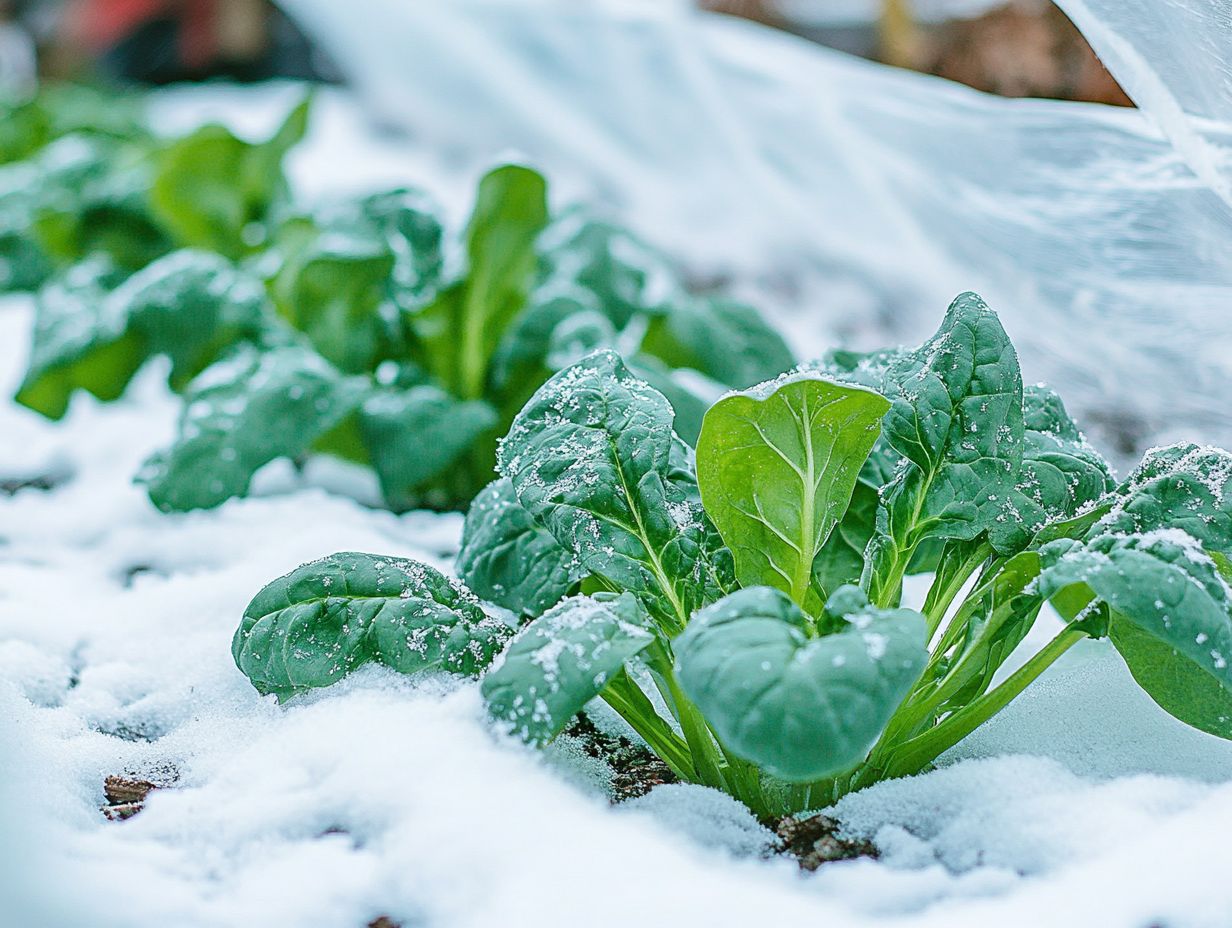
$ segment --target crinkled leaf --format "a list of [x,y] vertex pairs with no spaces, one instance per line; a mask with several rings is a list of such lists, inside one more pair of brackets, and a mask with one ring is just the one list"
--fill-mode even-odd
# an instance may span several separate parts
[[582,578],[582,572],[571,553],[562,548],[551,533],[537,523],[519,502],[510,482],[502,478],[491,483],[475,498],[466,516],[457,566],[458,574],[478,595],[517,614],[537,616],[564,597]]
[[1147,533],[1162,528],[1179,529],[1194,537],[1209,551],[1232,556],[1232,454],[1220,449],[1184,443],[1151,450],[1136,469],[1116,491],[1100,521],[1088,530],[1088,539],[1103,534]]
[[[814,638],[811,620],[781,591],[762,586],[741,590],[699,612],[675,643],[678,679],[683,692],[696,704],[723,744],[741,757],[790,782],[807,782],[844,771],[863,760],[924,668],[927,659],[925,619],[911,610],[875,610],[860,595],[855,609],[834,607],[847,621],[835,633]],[[836,592],[832,599],[850,599],[859,592],[848,586]]]
[[726,391],[725,385],[709,380],[702,374],[687,370],[673,369],[657,358],[643,354],[637,354],[628,359],[628,368],[666,398],[671,406],[674,414],[672,422],[674,431],[688,444],[695,444],[700,434],[706,412]]
[[952,303],[938,332],[918,349],[893,359],[885,371],[884,391],[892,405],[882,426],[887,442],[904,460],[883,494],[878,530],[870,545],[871,588],[877,601],[888,601],[898,594],[892,588],[918,543],[929,537],[971,539],[995,525],[1006,497],[1016,486],[1023,455],[1023,392],[1017,356],[995,313],[976,294],[964,293]]
[[704,505],[734,557],[737,577],[744,587],[769,586],[782,590],[811,615],[819,611],[823,600],[812,583],[814,560],[848,508],[860,471],[880,433],[880,423],[890,404],[871,390],[844,386],[809,376],[798,376],[725,397],[707,412],[698,444],[698,479]]
[[1071,518],[1103,497],[1114,485],[1108,463],[1089,444],[1067,413],[1059,395],[1046,387],[1036,385],[1024,388],[1024,425],[1023,462],[1016,482],[1005,494],[1000,512],[989,529],[990,542],[999,553],[1006,554],[1022,549],[1047,524]]
[[523,740],[540,746],[553,739],[590,700],[597,696],[630,659],[654,641],[649,618],[633,594],[626,593],[617,598],[602,600],[581,596],[566,599],[519,631],[499,662],[482,680],[482,691],[492,716],[509,724]]
[[260,692],[285,698],[311,688],[328,686],[365,663],[381,663],[405,674],[438,669],[472,676],[487,666],[513,632],[506,624],[485,614],[470,591],[431,567],[412,560],[347,551],[309,563],[266,585],[248,606],[231,645],[236,664]]
[[493,429],[497,421],[496,412],[485,402],[459,400],[434,386],[422,385],[406,390],[391,388],[377,390],[364,400],[359,413],[360,433],[381,483],[383,494],[392,507],[399,509],[410,508],[421,500],[425,486],[446,472],[484,435]]
[[358,405],[368,388],[364,381],[345,377],[309,349],[294,344],[264,351],[245,345],[207,369],[189,385],[175,443],[146,462],[138,479],[147,485],[151,500],[164,511],[215,507],[231,497],[246,495],[252,475],[262,466],[279,457],[295,457],[307,450],[318,437],[331,429]]
[[1164,528],[1141,535],[1102,535],[1085,544],[1064,539],[1045,546],[1039,553],[1044,565],[1040,581],[1040,594],[1051,597],[1069,588],[1083,585],[1112,610],[1111,637],[1139,684],[1162,708],[1188,724],[1226,739],[1232,737],[1232,594],[1217,567],[1195,538],[1178,528]]
[[500,470],[511,482],[523,507],[577,558],[582,570],[607,578],[615,587],[639,593],[655,616],[678,628],[698,605],[717,593],[706,545],[711,542],[702,513],[688,491],[673,480],[672,410],[661,394],[631,375],[614,352],[599,352],[553,377],[538,391],[516,419],[499,452]]

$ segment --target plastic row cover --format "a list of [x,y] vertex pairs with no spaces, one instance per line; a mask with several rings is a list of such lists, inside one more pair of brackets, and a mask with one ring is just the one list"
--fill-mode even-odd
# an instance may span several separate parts
[[1225,390],[1232,381],[1232,170],[1232,76],[1225,59],[1232,42],[1232,0],[1063,0],[1063,4],[1143,110],[992,98],[946,82],[859,61],[744,22],[694,12],[682,3],[561,0],[457,0],[439,5],[387,0],[284,0],[284,5],[318,38],[377,111],[468,172],[512,149],[549,171],[559,191],[605,200],[648,237],[706,268],[793,283],[804,297],[780,300],[779,313],[805,353],[821,350],[837,331],[858,343],[916,340],[931,331],[955,292],[976,289],[999,311],[1020,349],[1027,377],[1056,383],[1089,429],[1125,461],[1144,445],[1185,436],[1232,445]]

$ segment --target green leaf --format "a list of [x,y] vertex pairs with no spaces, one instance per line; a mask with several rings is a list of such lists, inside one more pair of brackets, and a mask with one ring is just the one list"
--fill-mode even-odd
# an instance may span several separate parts
[[482,691],[492,717],[510,724],[516,734],[529,743],[541,746],[552,740],[589,701],[598,695],[629,660],[655,640],[648,617],[634,596],[626,592],[618,598],[602,600],[581,596],[565,600],[525,627],[512,640],[501,661],[482,680]]
[[672,304],[650,323],[641,346],[642,351],[655,356],[673,368],[691,368],[728,387],[744,389],[778,376],[795,365],[795,359],[780,334],[768,324],[754,307],[728,300],[712,299],[688,299]]
[[1093,449],[1068,415],[1060,398],[1049,388],[1037,385],[1024,388],[1024,425],[1023,463],[1016,483],[1006,493],[1001,511],[989,531],[989,539],[1000,554],[1012,553],[1025,547],[1045,525],[1069,519],[1101,499],[1114,485],[1109,466],[1100,454]]
[[259,692],[285,698],[308,689],[330,685],[365,663],[380,663],[407,674],[438,669],[472,676],[486,667],[512,633],[507,625],[486,615],[471,593],[433,568],[412,560],[351,552],[336,554],[304,565],[267,585],[248,605],[232,643],[234,661]]
[[551,285],[566,281],[593,294],[598,304],[617,329],[623,330],[636,317],[646,312],[656,313],[685,298],[676,282],[679,275],[665,257],[627,230],[587,216],[580,210],[571,210],[555,220],[542,236],[543,276]]
[[41,289],[36,301],[33,340],[29,367],[15,397],[16,401],[48,417],[58,420],[65,414],[73,391],[83,388],[105,402],[118,398],[148,355],[141,338],[128,331],[128,318],[123,306],[107,299],[108,288],[115,283],[115,267],[108,261],[97,257],[70,268],[63,277]]
[[387,388],[378,390],[364,400],[359,416],[360,432],[387,501],[394,509],[408,509],[420,502],[427,487],[457,463],[497,422],[496,412],[483,401],[461,401],[434,386],[424,385],[405,390]]
[[433,302],[411,318],[412,324],[425,348],[424,360],[438,381],[463,399],[479,399],[484,393],[490,360],[505,331],[524,306],[535,280],[536,263],[535,240],[547,222],[546,182],[538,172],[516,165],[503,165],[482,177],[467,233],[468,267],[465,278],[442,290]]
[[158,154],[155,176],[149,192],[150,204],[160,222],[180,244],[208,249],[234,259],[245,255],[255,242],[247,237],[250,224],[264,220],[272,205],[287,194],[282,162],[288,150],[304,136],[310,100],[306,98],[289,116],[272,138],[261,145],[245,142],[220,125],[207,125],[173,142]]
[[269,289],[280,314],[293,326],[306,334],[321,355],[347,374],[373,371],[380,360],[393,356],[398,340],[398,319],[388,290],[395,263],[393,254],[380,243],[331,233],[302,249],[283,264]]
[[161,509],[179,511],[217,506],[232,497],[246,495],[252,476],[260,467],[279,457],[296,457],[308,449],[317,438],[330,430],[358,405],[368,388],[363,380],[344,377],[311,350],[295,344],[264,351],[245,345],[207,369],[188,386],[175,444],[147,461],[137,479],[147,485],[151,500]]
[[492,358],[490,384],[492,393],[500,398],[501,407],[512,418],[530,398],[538,387],[556,371],[548,365],[548,356],[555,329],[572,316],[600,311],[596,299],[586,291],[576,288],[569,288],[549,293],[537,293],[523,312],[518,315],[503,336]]
[[698,476],[704,507],[734,555],[736,574],[742,586],[772,586],[787,594],[808,613],[817,615],[823,601],[812,583],[814,559],[849,507],[858,475],[880,433],[880,422],[890,403],[870,390],[840,385],[806,375],[764,385],[754,391],[729,395],[714,405],[706,415],[698,445]]
[[863,760],[922,671],[927,661],[925,619],[911,610],[872,610],[853,587],[842,588],[832,597],[833,609],[847,619],[840,631],[818,638],[810,620],[783,592],[766,587],[746,588],[700,611],[674,644],[680,688],[697,705],[722,743],[733,752],[788,782],[806,782],[843,772]]
[[129,328],[141,337],[148,352],[169,355],[173,366],[170,383],[179,390],[236,341],[259,338],[267,324],[265,293],[259,280],[239,270],[219,255],[193,250],[182,250],[155,261],[128,279],[109,295],[108,300],[116,305],[116,315],[127,315]]
[[995,313],[974,294],[964,293],[952,303],[938,332],[918,349],[893,359],[885,371],[885,395],[893,402],[882,426],[886,441],[905,460],[883,494],[878,531],[870,545],[871,588],[874,601],[888,603],[897,599],[899,582],[916,547],[928,537],[969,540],[996,525],[1006,497],[1017,485],[1023,454],[1023,388],[1016,354]]
[[585,572],[605,577],[614,587],[639,593],[651,613],[670,628],[680,628],[699,604],[717,595],[711,537],[706,528],[704,516],[687,486],[675,481],[671,407],[663,396],[630,374],[616,353],[604,350],[549,379],[520,413],[499,449],[500,470],[512,483],[521,505],[571,553]]
[[813,585],[824,596],[844,585],[858,583],[863,571],[865,550],[875,530],[878,501],[878,491],[864,481],[857,481],[847,510],[818,553],[813,562]]
[[1164,528],[1141,535],[1102,535],[1085,544],[1066,540],[1051,543],[1039,551],[1044,566],[1039,585],[1041,595],[1052,596],[1077,585],[1084,585],[1112,609],[1111,638],[1140,685],[1161,707],[1185,723],[1223,738],[1232,738],[1232,594],[1217,567],[1195,538],[1178,528]]
[[726,392],[726,388],[696,372],[671,368],[656,357],[638,353],[627,360],[629,368],[635,375],[644,380],[667,399],[673,410],[673,430],[689,445],[695,444],[700,434],[705,415],[713,403]]
[[457,566],[458,574],[479,596],[521,615],[538,616],[562,598],[582,579],[582,572],[571,554],[521,506],[510,482],[503,478],[492,482],[475,498],[466,516]]
[[1141,534],[1164,528],[1178,529],[1198,540],[1206,550],[1232,556],[1232,454],[1220,449],[1183,443],[1149,451],[1136,469],[1116,491],[1100,521],[1089,530],[1087,537],[1092,538],[1102,534]]

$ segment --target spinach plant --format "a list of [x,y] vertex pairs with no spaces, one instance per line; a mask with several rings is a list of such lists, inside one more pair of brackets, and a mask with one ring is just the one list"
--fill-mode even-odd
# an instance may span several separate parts
[[[1071,646],[1085,638],[1109,638],[1144,691],[1176,718],[1220,737],[1232,737],[1232,454],[1188,444],[1153,450],[1124,482],[1115,484],[1103,459],[1087,444],[1054,392],[1023,385],[1015,353],[995,314],[973,293],[953,302],[938,333],[918,349],[835,356],[719,401],[706,412],[695,453],[673,433],[669,402],[609,351],[595,352],[555,375],[525,404],[500,448],[501,477],[476,499],[466,523],[458,570],[474,592],[520,617],[522,625],[481,680],[491,714],[530,744],[546,744],[596,696],[615,709],[681,779],[725,790],[765,817],[819,808],[872,782],[919,772],[1009,703]],[[260,687],[280,692],[325,684],[371,654],[398,667],[400,649],[423,632],[389,638],[383,605],[330,578],[366,576],[386,558],[348,553],[304,568],[258,595],[234,640],[237,663]],[[1062,618],[1060,631],[1011,673],[997,675],[1049,602]],[[474,640],[456,614],[415,611],[441,637]],[[922,569],[934,575],[919,608],[902,605],[902,577]],[[404,582],[401,594],[417,601],[442,587],[433,581]]]
[[433,201],[417,190],[394,190],[305,211],[293,207],[282,170],[283,159],[307,130],[307,100],[264,143],[245,143],[220,126],[205,126],[178,140],[100,130],[46,133],[49,142],[29,159],[0,167],[0,218],[11,206],[21,268],[10,275],[10,290],[48,278],[37,293],[32,359],[15,399],[50,418],[63,417],[76,390],[114,401],[152,357],[170,362],[168,385],[185,398],[176,441],[148,461],[139,475],[155,504],[166,511],[206,508],[247,493],[256,470],[275,459],[331,455],[372,469],[390,508],[464,508],[493,477],[497,443],[525,402],[548,377],[597,347],[612,348],[674,399],[678,430],[694,439],[710,398],[778,373],[795,363],[781,338],[750,306],[688,293],[672,264],[622,230],[574,211],[550,215],[545,178],[523,165],[499,165],[480,180],[470,221],[458,236],[447,235]]

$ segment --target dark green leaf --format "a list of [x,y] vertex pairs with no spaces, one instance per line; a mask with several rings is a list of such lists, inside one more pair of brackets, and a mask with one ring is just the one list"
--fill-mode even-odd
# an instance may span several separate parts
[[372,371],[380,360],[394,355],[399,329],[396,311],[389,294],[390,280],[394,267],[394,255],[381,243],[333,234],[324,236],[286,261],[269,286],[279,313],[295,327],[306,334],[323,357],[348,374]]
[[680,627],[698,605],[717,594],[703,515],[687,490],[673,480],[672,410],[662,395],[631,375],[614,352],[600,352],[554,376],[535,395],[519,415],[500,449],[500,470],[512,483],[522,506],[577,558],[582,569],[610,580],[614,586],[641,594],[652,613],[671,627]]
[[[698,706],[724,746],[788,782],[806,782],[848,770],[865,757],[918,677],[927,661],[925,619],[911,610],[877,610],[867,606],[861,595],[854,611],[846,603],[832,608],[846,619],[846,625],[833,634],[815,638],[811,620],[783,593],[765,586],[741,590],[699,612],[675,643],[679,684],[686,695]],[[846,600],[855,591],[850,586],[837,591],[833,599]]]
[[1136,535],[1104,534],[1085,544],[1066,540],[1051,543],[1039,551],[1044,567],[1040,581],[1040,595],[1052,596],[1068,588],[1083,584],[1112,609],[1111,637],[1139,684],[1167,711],[1188,724],[1224,738],[1232,738],[1232,594],[1216,566],[1197,539],[1174,527]]
[[634,596],[628,593],[603,601],[581,596],[565,600],[518,632],[500,662],[483,678],[482,691],[493,717],[509,724],[522,739],[538,746],[551,741],[590,700],[596,697],[629,660],[655,640],[648,617]]
[[511,483],[503,478],[493,482],[476,497],[467,513],[457,565],[458,574],[478,595],[517,614],[537,616],[564,597],[583,577],[573,555],[566,551],[546,529],[536,523],[518,501]]
[[304,565],[267,585],[251,602],[234,637],[231,651],[238,667],[259,691],[286,697],[308,689],[330,685],[365,663],[381,663],[405,674],[434,669],[472,675],[485,668],[511,634],[509,626],[484,614],[471,592],[429,566],[411,560],[359,553],[341,553]]
[[156,454],[144,466],[138,480],[146,484],[152,501],[164,511],[215,507],[231,497],[246,495],[252,475],[262,466],[279,457],[297,457],[357,407],[368,388],[364,381],[345,377],[310,350],[294,344],[265,351],[244,345],[207,369],[189,385],[175,443],[167,451]]
[[889,446],[905,460],[883,494],[878,531],[870,546],[874,601],[888,602],[897,597],[897,584],[916,547],[927,537],[971,539],[995,525],[1006,498],[1017,484],[1023,453],[1023,392],[1017,357],[995,313],[972,293],[961,294],[950,306],[940,330],[920,348],[891,360],[885,372],[885,394],[893,403],[882,427]]
[[753,307],[727,300],[713,299],[688,299],[673,304],[651,321],[640,350],[655,356],[673,368],[691,368],[728,387],[743,389],[773,378],[794,366],[795,360],[781,335],[769,325]]
[[108,288],[115,283],[115,268],[109,261],[94,258],[70,269],[62,278],[45,286],[36,300],[34,333],[29,369],[15,397],[18,402],[52,419],[63,417],[74,389],[84,389],[106,402],[118,398],[148,355],[141,338],[128,331],[127,313],[122,305],[107,299]]
[[380,480],[384,497],[396,509],[410,508],[421,499],[425,486],[446,472],[487,433],[493,429],[497,421],[496,412],[483,401],[460,401],[434,386],[424,385],[405,390],[380,389],[367,398],[360,409],[359,424],[362,438]]

